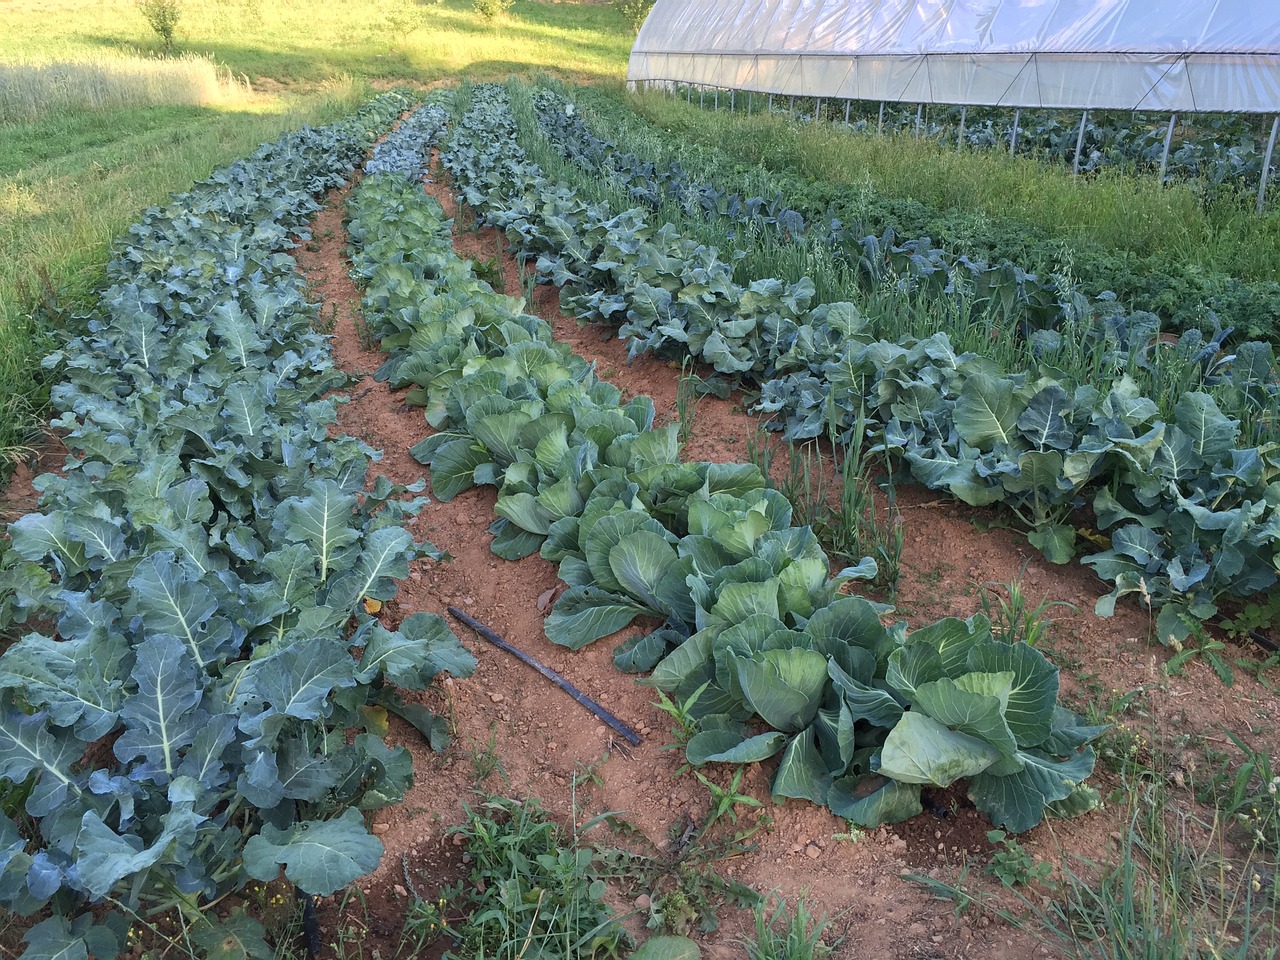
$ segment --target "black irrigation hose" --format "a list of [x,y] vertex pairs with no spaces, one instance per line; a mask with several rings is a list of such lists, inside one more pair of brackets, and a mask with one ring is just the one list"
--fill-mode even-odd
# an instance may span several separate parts
[[635,746],[641,744],[641,736],[631,727],[584,694],[562,676],[536,659],[510,644],[488,627],[457,608],[448,605],[447,611],[482,637],[501,649],[513,655],[549,679]]
[[316,905],[316,898],[306,893],[299,887],[295,886],[294,890],[295,896],[302,904],[302,933],[304,941],[304,946],[308,960],[317,960],[321,947],[321,936]]

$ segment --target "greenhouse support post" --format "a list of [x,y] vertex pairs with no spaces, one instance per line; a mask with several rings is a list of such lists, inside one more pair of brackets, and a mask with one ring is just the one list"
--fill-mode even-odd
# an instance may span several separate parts
[[967,106],[963,106],[959,123],[959,128],[957,138],[957,150],[960,150],[963,144],[964,138],[967,115]]
[[749,116],[752,113],[753,109],[753,91],[748,91],[748,101],[747,112]]
[[1265,199],[1265,193],[1278,131],[1280,131],[1280,115],[1277,115],[1273,120],[1269,139],[1263,162],[1256,206],[1256,214],[1261,216],[1263,212]]
[[820,121],[822,113],[822,98],[818,97],[816,102],[814,118],[815,122]]
[[705,88],[700,86],[700,108],[705,108]]
[[713,109],[718,112],[719,88],[717,87],[714,92],[713,99]]
[[923,116],[923,103],[918,104],[915,126],[915,135],[918,139],[921,135]]
[[884,115],[884,102],[880,101],[879,112],[877,131],[878,134],[882,133],[883,129]]
[[788,107],[789,113],[794,114],[795,102],[795,97],[793,94],[790,98],[789,109]]
[[731,113],[734,111],[736,90],[732,88],[730,90],[730,103],[729,108]]
[[851,100],[847,99],[846,100],[844,115],[844,122],[847,127],[850,120]]
[[1019,127],[1020,115],[1020,107],[1015,110],[1013,125],[1010,136],[1010,154],[1014,155],[1016,151]]
[[768,96],[767,106],[770,113],[773,109],[773,95],[771,92]]
[[1177,118],[1177,113],[1173,112],[1170,117],[1164,142],[1161,160],[1159,170],[1159,182],[1163,184],[1167,170],[1172,140]]
[[1080,156],[1082,149],[1084,135],[1088,112],[1086,109],[1082,114],[1078,132],[1077,140],[1073,162],[1073,176],[1078,174],[1079,170]]
[[687,85],[687,102],[691,104],[692,89],[692,85],[691,83]]

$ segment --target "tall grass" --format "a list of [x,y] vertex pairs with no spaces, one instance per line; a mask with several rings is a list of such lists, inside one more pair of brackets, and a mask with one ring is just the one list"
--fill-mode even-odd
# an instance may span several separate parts
[[1249,206],[1222,200],[1209,205],[1185,184],[1162,188],[1155,178],[1107,169],[1086,179],[1028,157],[1011,157],[999,151],[960,151],[910,134],[851,131],[838,123],[800,124],[779,113],[761,112],[766,98],[754,97],[755,113],[745,114],[740,103],[736,111],[705,109],[658,92],[641,92],[627,96],[627,105],[672,136],[715,147],[749,164],[797,175],[809,181],[855,188],[868,186],[883,197],[912,199],[936,208],[982,214],[999,220],[1024,222],[1065,240],[1084,239],[1110,250],[1163,254],[1175,260],[1248,278],[1274,278],[1280,255],[1280,213],[1256,218]]
[[206,106],[229,106],[243,102],[253,94],[248,83],[207,57],[189,53],[173,59],[109,56],[68,61],[0,63],[0,125],[36,121],[51,115],[93,110],[118,109],[175,104]]
[[136,220],[141,209],[160,202],[289,128],[332,121],[354,109],[369,90],[363,85],[348,81],[331,84],[311,96],[255,100],[250,109],[228,110],[204,107],[146,107],[85,113],[75,123],[62,116],[42,125],[12,125],[0,134],[0,172],[9,169],[7,154],[24,146],[7,142],[11,131],[25,131],[38,141],[41,127],[60,131],[60,135],[84,134],[77,148],[68,154],[28,163],[10,175],[0,177],[0,477],[33,439],[44,416],[48,387],[38,363],[50,343],[44,318],[33,316],[33,307],[52,294],[62,304],[73,304],[88,294],[101,276],[111,241]]

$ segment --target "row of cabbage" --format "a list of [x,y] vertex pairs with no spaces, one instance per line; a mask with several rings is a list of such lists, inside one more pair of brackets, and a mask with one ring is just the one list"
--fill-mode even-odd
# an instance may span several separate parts
[[[1280,341],[1280,283],[1265,279],[1244,279],[1223,271],[1189,266],[1176,258],[1144,250],[1118,250],[1078,238],[1068,241],[1026,223],[954,210],[941,210],[910,199],[882,197],[865,184],[816,183],[774,167],[768,174],[753,169],[749,175],[773,185],[753,187],[767,196],[743,199],[734,188],[743,181],[744,169],[718,150],[692,147],[642,120],[615,97],[587,88],[578,88],[573,98],[589,106],[593,132],[605,140],[641,142],[648,157],[689,153],[701,164],[724,168],[714,183],[691,183],[702,210],[731,219],[749,219],[758,227],[753,206],[783,218],[790,238],[796,225],[809,224],[804,234],[828,245],[860,272],[863,283],[883,278],[886,266],[932,293],[946,285],[950,274],[967,284],[969,275],[1001,270],[992,280],[1025,300],[1008,299],[1032,326],[1061,321],[1081,306],[1072,299],[1078,291],[1093,299],[1088,310],[1108,314],[1125,309],[1155,313],[1174,331],[1233,328],[1235,340],[1257,337]],[[679,203],[687,175],[678,161],[660,163],[652,185],[637,177],[638,198],[647,198],[653,185]]]
[[671,223],[656,225],[639,209],[620,211],[582,200],[568,184],[550,182],[516,143],[516,125],[506,101],[484,94],[490,133],[450,162],[462,195],[487,221],[503,229],[522,257],[537,259],[539,272],[564,287],[561,303],[583,320],[619,323],[633,354],[688,355],[761,388],[758,412],[770,414],[792,440],[827,434],[844,443],[864,415],[880,440],[922,482],[974,505],[1003,503],[1031,527],[1031,540],[1051,561],[1068,562],[1077,550],[1076,510],[1091,506],[1099,528],[1110,532],[1110,547],[1082,559],[1114,587],[1097,605],[1104,615],[1127,593],[1158,609],[1160,638],[1183,640],[1195,622],[1214,615],[1221,595],[1250,596],[1274,586],[1280,530],[1280,461],[1274,441],[1252,442],[1219,405],[1255,409],[1263,419],[1275,404],[1274,356],[1266,343],[1245,344],[1219,369],[1213,395],[1200,389],[1181,393],[1167,418],[1127,374],[1123,343],[1095,382],[1073,382],[1055,366],[1052,348],[1029,370],[1010,372],[974,353],[956,353],[946,333],[895,343],[871,337],[866,319],[853,303],[813,304],[813,284],[762,279],[741,287],[716,251],[683,237]]
[[[452,250],[449,220],[411,177],[366,177],[350,204],[353,275],[366,286],[364,310],[390,357],[377,375],[422,407],[434,433],[411,449],[430,468],[433,493],[445,500],[479,484],[497,487],[492,550],[510,560],[541,552],[569,586],[545,621],[550,640],[575,650],[642,620],[649,630],[617,646],[614,663],[627,672],[653,671],[651,682],[691,706],[700,728],[686,748],[691,763],[760,761],[781,754],[771,787],[775,798],[806,798],[864,825],[896,821],[921,812],[921,790],[966,779],[972,800],[997,823],[1025,831],[1049,812],[1069,816],[1093,808],[1098,795],[1083,783],[1095,763],[1089,742],[1100,733],[1057,704],[1058,671],[1033,647],[996,640],[986,619],[945,620],[908,634],[904,623],[886,629],[874,604],[840,590],[850,578],[874,573],[869,560],[832,578],[828,561],[810,528],[791,526],[792,507],[752,465],[680,462],[677,424],[655,428],[652,400],[623,396],[553,335],[547,322],[524,313],[522,299],[497,294]],[[481,88],[440,157],[446,168],[475,176],[504,162],[491,150],[494,110],[504,106],[501,88]]]
[[365,599],[389,600],[413,558],[436,553],[402,525],[426,500],[380,476],[366,489],[366,474],[378,454],[356,439],[334,433],[338,400],[328,395],[348,382],[336,368],[290,251],[320,206],[316,195],[340,184],[412,101],[383,93],[345,122],[287,134],[144,215],[115,248],[104,288],[79,333],[45,363],[66,376],[53,393],[57,426],[71,452],[64,472],[39,478],[40,510],[13,522],[1,577],[4,625],[31,629],[0,656],[0,767],[7,815],[0,817],[0,904],[19,915],[52,914],[28,930],[26,958],[108,959],[127,950],[130,925],[171,907],[181,912],[182,949],[199,956],[269,956],[262,925],[238,909],[221,919],[210,908],[254,880],[276,881],[281,868],[303,894],[329,895],[376,867],[384,850],[360,813],[400,800],[413,777],[410,753],[384,744],[386,711],[400,713],[440,746],[446,725],[392,689],[424,690],[439,671],[468,674],[474,663],[440,618],[418,613],[392,631],[365,613]]
[[[1154,338],[1164,328],[1182,331],[1181,353],[1214,355],[1224,342],[1273,334],[1280,315],[1280,283],[1244,281],[1203,271],[1171,277],[1169,264],[1122,265],[1113,251],[1107,251],[1109,263],[1101,274],[1077,252],[1067,257],[1074,267],[1070,279],[1045,267],[1028,267],[1026,237],[1015,236],[1012,248],[988,242],[974,250],[973,237],[941,244],[928,235],[908,239],[913,228],[933,230],[941,225],[870,206],[864,191],[858,192],[858,212],[852,213],[835,188],[826,196],[817,187],[770,174],[765,181],[777,184],[771,196],[747,197],[722,182],[740,183],[742,173],[732,166],[718,184],[693,178],[678,159],[660,160],[670,139],[642,123],[610,97],[584,89],[577,95],[593,105],[593,122],[589,125],[575,102],[554,91],[544,88],[533,93],[532,102],[545,135],[573,162],[606,174],[634,200],[657,210],[667,201],[688,215],[720,223],[734,245],[747,246],[766,236],[773,245],[819,243],[848,267],[863,291],[887,285],[932,300],[965,298],[973,314],[1024,332],[1082,330],[1089,336],[1124,327],[1141,327],[1143,334]],[[627,141],[641,140],[650,159],[643,160],[624,146]],[[1060,244],[1049,244],[1050,263],[1064,259]],[[984,239],[1000,236],[986,221]],[[676,150],[689,149],[683,144],[669,144]],[[704,164],[710,152],[698,152]],[[1117,284],[1121,297],[1106,284]]]

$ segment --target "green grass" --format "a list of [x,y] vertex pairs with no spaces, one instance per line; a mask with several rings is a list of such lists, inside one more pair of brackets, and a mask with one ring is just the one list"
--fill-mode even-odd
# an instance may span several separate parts
[[[1065,240],[1087,240],[1113,250],[1163,254],[1179,262],[1255,280],[1280,278],[1280,211],[1257,219],[1249,205],[1224,200],[1208,206],[1187,186],[1161,187],[1153,177],[1110,171],[1082,178],[1027,157],[1010,157],[997,151],[958,151],[906,134],[879,135],[849,131],[837,124],[799,125],[780,115],[733,113],[700,108],[659,93],[639,93],[626,98],[636,111],[676,137],[716,147],[748,163],[795,174],[812,181],[855,187],[868,184],[881,196],[912,199],[931,206],[1031,224]],[[753,98],[758,112],[764,98]]]
[[[213,169],[252,151],[258,144],[305,123],[324,123],[352,111],[368,90],[350,83],[331,85],[325,92],[305,97],[276,97],[255,104],[252,110],[227,111],[195,107],[157,107],[66,116],[34,124],[4,128],[0,141],[0,458],[0,466],[22,454],[42,416],[48,388],[39,375],[38,360],[49,347],[41,321],[32,318],[32,306],[51,290],[62,300],[74,302],[86,296],[100,278],[111,241],[137,219],[140,211],[208,175]],[[53,146],[61,141],[69,148],[59,156]]]
[[[0,471],[30,443],[43,416],[48,387],[40,381],[37,360],[48,349],[43,323],[30,315],[45,288],[73,301],[85,296],[99,278],[111,240],[136,220],[140,211],[294,126],[328,121],[354,108],[364,81],[429,83],[456,77],[497,78],[552,70],[576,80],[619,82],[634,35],[620,14],[608,4],[515,2],[510,15],[490,24],[475,14],[470,0],[360,0],[322,5],[296,0],[185,0],[176,32],[175,53],[208,58],[252,83],[255,95],[217,106],[151,102],[141,94],[109,89],[47,108],[54,91],[24,90],[24,103],[46,103],[36,119],[5,124],[0,110]],[[32,64],[77,62],[121,77],[162,48],[133,0],[12,0],[0,7],[0,74],[33,76]],[[84,101],[104,100],[115,107],[84,110]]]
[[[509,15],[491,24],[475,14],[470,0],[445,0],[439,4],[417,0],[348,0],[318,5],[307,0],[207,0],[184,3],[176,34],[176,50],[206,54],[252,80],[291,84],[319,82],[340,73],[368,79],[412,79],[428,82],[463,74],[490,78],[549,69],[585,79],[621,79],[634,35],[620,14],[609,4],[546,3],[517,0]],[[0,9],[0,60],[97,56],[108,50],[123,55],[160,51],[161,44],[131,0],[104,0],[100,4],[74,0],[14,0]]]

